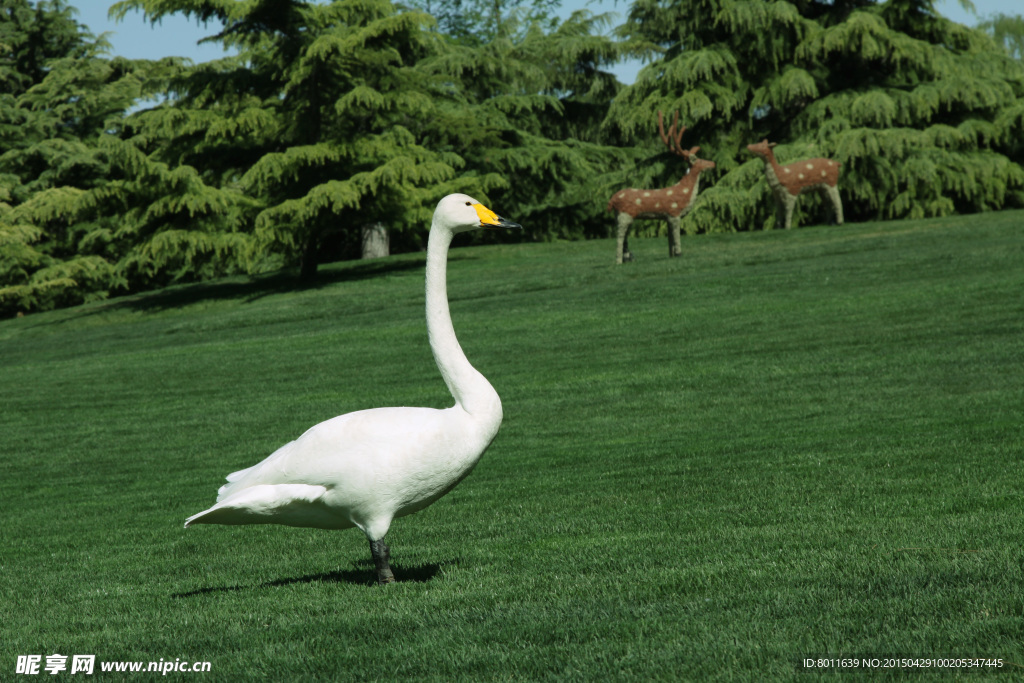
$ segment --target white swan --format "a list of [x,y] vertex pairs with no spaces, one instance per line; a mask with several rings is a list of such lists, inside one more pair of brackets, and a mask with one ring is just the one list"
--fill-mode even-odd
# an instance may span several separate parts
[[349,413],[318,424],[253,467],[229,474],[214,506],[188,518],[184,524],[274,524],[331,529],[359,527],[368,537],[380,585],[395,581],[389,563],[389,549],[383,540],[393,518],[421,510],[448,492],[471,471],[497,433],[503,417],[499,395],[465,357],[453,330],[446,292],[447,253],[454,234],[478,228],[522,228],[502,218],[467,195],[455,194],[442,198],[435,211],[429,235],[426,268],[426,319],[430,345],[439,370],[455,400],[455,406],[443,410],[407,407],[379,408]]

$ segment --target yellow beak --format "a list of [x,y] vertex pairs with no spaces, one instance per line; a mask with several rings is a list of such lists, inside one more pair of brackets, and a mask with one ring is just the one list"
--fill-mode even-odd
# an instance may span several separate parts
[[482,227],[521,229],[523,228],[520,225],[502,218],[486,207],[478,203],[473,205],[478,215]]

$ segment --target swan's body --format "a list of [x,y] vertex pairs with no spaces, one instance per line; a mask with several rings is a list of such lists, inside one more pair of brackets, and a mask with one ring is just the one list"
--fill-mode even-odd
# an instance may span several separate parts
[[448,247],[455,233],[482,227],[520,227],[501,218],[466,195],[448,195],[437,205],[429,236],[426,273],[426,305],[428,334],[436,363],[455,400],[455,406],[443,410],[410,407],[378,408],[345,414],[316,425],[256,465],[228,475],[228,483],[220,488],[216,505],[187,519],[185,524],[276,524],[331,529],[359,527],[369,539],[380,583],[393,581],[384,537],[393,519],[423,509],[452,489],[474,467],[498,431],[502,418],[501,401],[492,386],[466,359],[452,328],[446,291],[446,268]]

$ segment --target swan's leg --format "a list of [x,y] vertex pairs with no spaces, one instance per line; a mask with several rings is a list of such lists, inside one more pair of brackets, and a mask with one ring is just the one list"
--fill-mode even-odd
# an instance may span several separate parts
[[374,541],[371,539],[370,544],[371,552],[377,573],[378,585],[385,585],[396,581],[390,567],[390,553],[389,548],[382,539]]

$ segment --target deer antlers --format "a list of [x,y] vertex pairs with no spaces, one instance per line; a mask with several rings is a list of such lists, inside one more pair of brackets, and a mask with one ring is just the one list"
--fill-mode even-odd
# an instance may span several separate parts
[[663,113],[660,109],[658,112],[658,126],[661,139],[671,152],[688,160],[694,158],[700,147],[696,146],[687,151],[681,147],[681,139],[686,129],[685,124],[677,131],[679,115],[678,109],[674,114],[673,121],[666,135],[663,120]]

